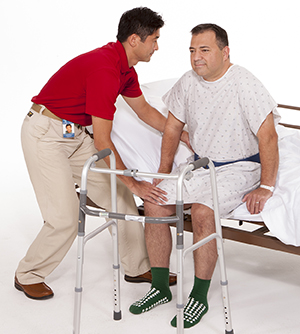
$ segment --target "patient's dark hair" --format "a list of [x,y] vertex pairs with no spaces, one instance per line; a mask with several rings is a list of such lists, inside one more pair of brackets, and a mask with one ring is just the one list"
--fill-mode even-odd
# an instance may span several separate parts
[[141,39],[142,42],[144,42],[148,36],[153,34],[157,30],[164,26],[164,22],[161,16],[157,13],[146,7],[139,7],[125,12],[122,16],[119,23],[118,30],[117,39],[122,43],[126,41],[128,37],[134,34],[138,35]]
[[222,28],[215,24],[208,23],[206,24],[200,24],[194,27],[191,31],[192,35],[197,35],[205,32],[206,31],[211,31],[215,32],[216,39],[218,47],[219,47],[221,51],[225,46],[229,46],[228,37],[227,32]]

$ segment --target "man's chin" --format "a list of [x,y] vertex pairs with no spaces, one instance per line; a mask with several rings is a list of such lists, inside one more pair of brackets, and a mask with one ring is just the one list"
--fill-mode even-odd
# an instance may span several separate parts
[[194,70],[199,76],[203,76],[205,73],[204,69],[202,68],[194,68]]
[[142,62],[150,62],[151,58],[150,56],[149,58],[141,60],[139,61]]

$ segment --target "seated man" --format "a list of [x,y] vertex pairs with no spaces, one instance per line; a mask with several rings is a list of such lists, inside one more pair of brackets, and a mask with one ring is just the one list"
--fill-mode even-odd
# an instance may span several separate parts
[[[213,24],[201,24],[192,29],[192,35],[190,47],[192,69],[183,75],[168,93],[162,98],[169,109],[169,113],[163,137],[159,173],[170,173],[175,152],[178,145],[183,127],[187,123],[192,149],[201,157],[206,156],[219,163],[216,169],[219,197],[220,215],[226,215],[245,200],[249,212],[253,214],[261,211],[267,200],[271,197],[276,178],[278,166],[278,157],[277,134],[274,128],[280,117],[276,109],[276,104],[262,84],[247,70],[230,62],[229,55],[228,39],[226,31]],[[172,242],[169,225],[165,224],[146,224],[145,231],[147,249],[149,255],[153,279],[151,289],[143,298],[131,305],[130,311],[136,315],[150,310],[157,305],[169,302],[173,298],[168,284],[169,264]],[[194,243],[214,232],[214,218],[209,171],[202,168],[194,172],[194,178],[184,181],[183,197],[186,208],[190,207],[191,211]],[[194,251],[195,274],[193,287],[184,310],[184,324],[186,328],[196,325],[208,310],[207,294],[217,259],[216,241],[214,240]],[[176,185],[174,180],[155,180],[155,184],[168,193],[166,206],[145,201],[145,215],[150,216],[167,216],[175,213]],[[171,322],[172,326],[176,327],[176,316]]]

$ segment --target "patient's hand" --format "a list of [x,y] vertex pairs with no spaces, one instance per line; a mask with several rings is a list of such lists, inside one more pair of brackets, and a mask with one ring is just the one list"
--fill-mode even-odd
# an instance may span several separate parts
[[164,205],[167,200],[167,199],[164,195],[168,194],[167,193],[161,189],[155,186],[155,185],[145,181],[136,181],[136,182],[131,190],[134,194],[142,198],[143,199],[148,201],[154,204],[162,204]]
[[252,214],[256,214],[260,213],[263,209],[267,201],[273,194],[272,192],[266,189],[262,188],[258,188],[245,195],[242,201],[247,203],[246,204],[247,208],[251,215]]

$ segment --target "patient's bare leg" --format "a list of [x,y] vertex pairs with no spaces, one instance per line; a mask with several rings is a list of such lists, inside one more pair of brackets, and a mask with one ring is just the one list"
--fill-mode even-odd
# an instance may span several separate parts
[[[169,264],[172,247],[172,238],[169,225],[167,224],[145,224],[145,232],[146,244],[151,267],[160,267],[169,268]],[[176,211],[176,207],[172,205],[165,206],[155,205],[148,202],[145,205],[145,215],[153,217],[163,217],[172,215]]]
[[[184,309],[184,327],[187,328],[191,327],[197,324],[208,310],[207,295],[211,279],[215,266],[217,258],[216,242],[213,240],[194,251],[194,261],[195,269],[194,286],[189,296],[188,301]],[[194,244],[209,235],[215,232],[214,215],[213,210],[204,205],[195,203],[192,207],[191,211],[193,228],[193,238]],[[177,322],[175,316],[171,322],[172,326],[176,327]]]
[[[141,299],[130,306],[130,312],[134,314],[139,314],[150,310],[156,306],[171,301],[172,295],[169,286],[169,264],[172,247],[172,238],[168,224],[151,224],[147,223],[145,226],[145,235],[147,248],[150,261],[152,276],[152,283],[150,291]],[[168,216],[175,212],[175,206],[161,206],[152,204],[148,202],[145,202],[145,216],[154,216],[159,217]]]
[[[206,206],[196,203],[192,207],[191,211],[193,230],[193,239],[194,243],[215,232],[214,214],[213,210]],[[213,274],[217,259],[216,241],[214,240],[201,247],[194,251],[195,276],[202,279],[211,279]]]

